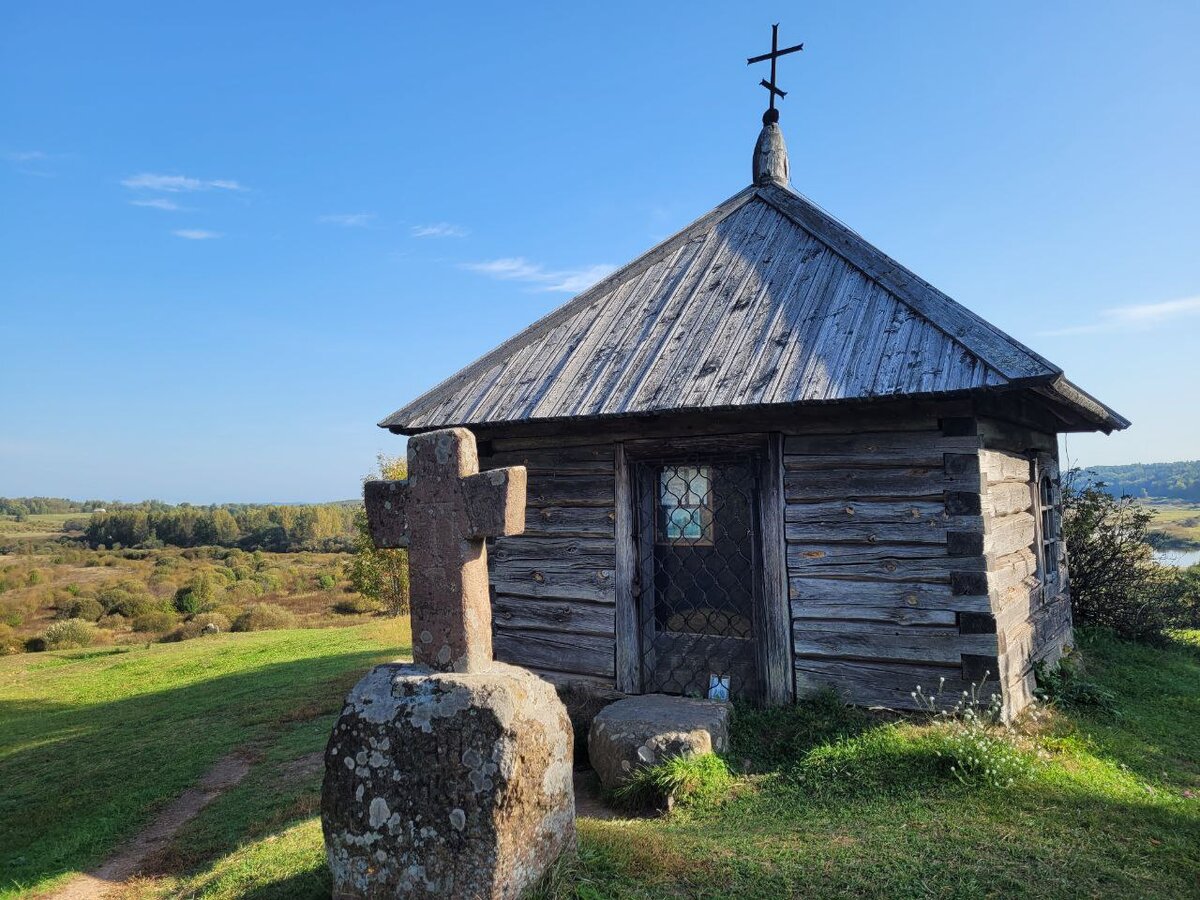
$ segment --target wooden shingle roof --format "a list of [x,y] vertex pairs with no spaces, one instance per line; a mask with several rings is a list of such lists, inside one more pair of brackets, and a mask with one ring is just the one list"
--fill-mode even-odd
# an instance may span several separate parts
[[747,189],[388,417],[380,425],[405,434],[454,425],[472,426],[693,410],[802,404],[1035,387],[1081,414],[1088,426],[1107,431],[1126,427],[1128,422],[1066,381],[1062,370],[917,277],[809,201],[776,182],[767,181]]

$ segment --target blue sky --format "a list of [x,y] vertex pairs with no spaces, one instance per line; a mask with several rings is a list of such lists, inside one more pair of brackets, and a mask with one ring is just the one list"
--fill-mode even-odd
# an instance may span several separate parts
[[403,443],[373,423],[588,284],[745,186],[765,96],[744,58],[768,48],[770,22],[781,21],[782,40],[807,47],[781,63],[782,111],[794,186],[931,282],[1065,368],[1072,379],[1135,421],[1127,434],[1069,438],[1070,457],[1091,464],[1200,457],[1200,420],[1195,407],[1200,371],[1200,65],[1200,5],[1193,2],[506,4],[309,3],[97,4],[6,4],[0,29],[0,494],[210,501],[300,501],[352,497],[377,452],[399,453]]

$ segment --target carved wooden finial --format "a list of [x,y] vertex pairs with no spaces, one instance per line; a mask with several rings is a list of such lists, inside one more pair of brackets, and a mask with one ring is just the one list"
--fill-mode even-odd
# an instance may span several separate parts
[[769,109],[763,113],[763,127],[755,147],[753,163],[753,180],[755,184],[776,183],[786,186],[789,181],[789,166],[786,148],[778,123],[779,113],[775,105],[776,97],[786,98],[786,92],[779,88],[776,82],[776,64],[779,57],[803,50],[803,43],[780,50],[778,46],[778,23],[772,27],[772,47],[770,52],[754,57],[748,58],[747,63],[752,64],[769,60],[771,67],[769,80],[764,78],[760,83],[770,93]]

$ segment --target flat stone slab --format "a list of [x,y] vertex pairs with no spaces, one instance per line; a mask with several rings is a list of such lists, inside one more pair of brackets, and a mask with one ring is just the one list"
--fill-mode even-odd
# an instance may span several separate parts
[[721,753],[728,748],[729,705],[722,702],[656,694],[649,694],[618,701],[607,706],[594,718],[588,737],[589,758],[604,787],[611,790],[626,782],[637,769],[656,765],[671,757],[688,757],[712,752]]
[[426,666],[395,663],[376,667],[351,691],[326,749],[322,809],[324,836],[337,900],[413,896],[498,900],[519,897],[574,840],[574,799],[572,783],[572,733],[567,714],[553,687],[527,670],[497,662],[485,671],[466,673],[435,672]]

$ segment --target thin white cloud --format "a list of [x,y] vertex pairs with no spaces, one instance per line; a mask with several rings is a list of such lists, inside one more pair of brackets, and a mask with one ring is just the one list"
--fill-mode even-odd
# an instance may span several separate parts
[[1058,329],[1039,332],[1040,336],[1059,336],[1136,330],[1141,331],[1149,330],[1172,320],[1200,315],[1200,295],[1171,301],[1116,307],[1100,310],[1098,321]]
[[151,173],[141,173],[122,180],[121,185],[133,190],[143,190],[175,193],[214,190],[243,191],[247,189],[235,181],[224,179],[205,180],[179,175],[167,175]]
[[7,161],[20,163],[46,160],[50,158],[48,154],[42,151],[36,150],[22,151],[5,152],[4,157]]
[[182,209],[179,205],[170,199],[161,197],[155,197],[130,201],[131,205],[171,211],[176,211]]
[[539,264],[533,263],[519,257],[463,264],[463,268],[500,280],[525,282],[536,286],[538,290],[554,292],[578,293],[590,287],[614,271],[616,267],[608,264],[595,264],[573,269],[549,270]]
[[440,222],[427,225],[418,225],[411,228],[412,237],[425,238],[444,238],[451,237],[456,238],[468,236],[469,231],[461,226],[445,222]]
[[171,232],[174,236],[189,240],[208,240],[223,237],[220,233],[210,231],[201,229],[178,229]]
[[331,214],[318,217],[318,222],[336,225],[342,227],[368,227],[376,218],[375,213],[347,213],[345,214]]

